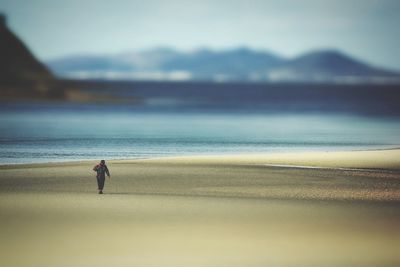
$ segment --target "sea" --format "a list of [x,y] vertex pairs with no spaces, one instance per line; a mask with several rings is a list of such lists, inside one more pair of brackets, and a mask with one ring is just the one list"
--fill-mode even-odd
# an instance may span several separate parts
[[40,163],[91,160],[131,159],[191,155],[215,155],[305,151],[328,151],[400,148],[400,95],[397,86],[353,86],[237,84],[134,82],[109,82],[93,81],[78,84],[85,90],[112,97],[122,96],[136,100],[120,103],[114,101],[94,103],[76,103],[32,101],[18,102],[3,101],[0,110],[0,164]]

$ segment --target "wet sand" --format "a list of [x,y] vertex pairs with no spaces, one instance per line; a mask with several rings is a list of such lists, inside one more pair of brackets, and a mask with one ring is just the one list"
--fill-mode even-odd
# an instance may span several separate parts
[[105,195],[96,195],[96,181],[91,169],[96,162],[79,162],[0,166],[0,256],[5,266],[239,266],[399,266],[400,262],[400,149],[388,150],[339,152],[282,153],[260,155],[208,156],[108,161],[113,178],[106,181]]

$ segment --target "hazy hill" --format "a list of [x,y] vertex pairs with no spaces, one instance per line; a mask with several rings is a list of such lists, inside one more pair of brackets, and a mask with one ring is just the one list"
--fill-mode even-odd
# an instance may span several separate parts
[[316,51],[305,54],[291,60],[288,60],[278,68],[275,69],[269,73],[269,77],[276,80],[299,81],[319,81],[342,82],[372,82],[387,81],[387,82],[399,80],[399,74],[397,73],[372,67],[364,63],[350,57],[338,51],[332,50],[327,50],[323,51]]
[[280,57],[271,53],[254,51],[244,48],[216,52],[211,50],[205,49],[189,52],[183,52],[177,51],[167,48],[159,48],[138,52],[126,53],[107,56],[88,56],[84,55],[67,57],[47,62],[47,65],[58,75],[63,77],[84,78],[134,79],[157,80],[196,80],[219,81],[237,81],[248,80],[259,76],[265,75],[265,71],[269,70],[282,64],[283,59]]
[[209,50],[200,50],[190,54],[182,54],[164,63],[161,67],[162,70],[167,71],[181,70],[191,73],[195,79],[224,81],[235,80],[247,80],[254,76],[262,74],[265,71],[278,66],[282,63],[282,58],[279,57],[270,53],[254,51],[244,48],[239,48],[239,49],[216,52]]
[[4,16],[0,14],[0,95],[7,97],[41,97],[50,95],[50,85],[54,80],[52,75],[45,65],[39,62],[20,39],[9,30],[6,24],[6,20]]
[[205,49],[189,52],[183,52],[165,48],[159,48],[145,51],[103,56],[76,56],[61,58],[46,63],[57,75],[64,77],[85,78],[154,80],[191,80],[214,81],[249,81],[284,82],[313,82],[346,83],[373,82],[387,83],[400,82],[400,74],[370,66],[338,51],[330,50],[316,51],[305,54],[293,59],[287,59],[266,51],[256,51],[245,48],[221,51],[214,51]]

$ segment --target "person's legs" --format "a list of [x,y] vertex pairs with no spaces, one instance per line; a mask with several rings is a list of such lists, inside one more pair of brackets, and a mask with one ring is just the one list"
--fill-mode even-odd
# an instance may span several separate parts
[[97,180],[99,193],[100,194],[104,193],[102,191],[104,187],[105,177],[99,176],[97,176]]

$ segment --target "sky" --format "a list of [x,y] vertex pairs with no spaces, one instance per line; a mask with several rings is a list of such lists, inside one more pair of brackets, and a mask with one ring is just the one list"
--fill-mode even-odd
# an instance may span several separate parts
[[271,51],[285,57],[294,57],[306,52],[317,49],[336,49],[376,66],[400,70],[400,0],[229,0],[78,0],[0,0],[0,11],[6,15],[9,27],[24,41],[40,60],[49,60],[76,54],[110,54],[150,49],[156,47],[167,47],[188,51],[203,48],[218,50],[246,47],[259,50]]

